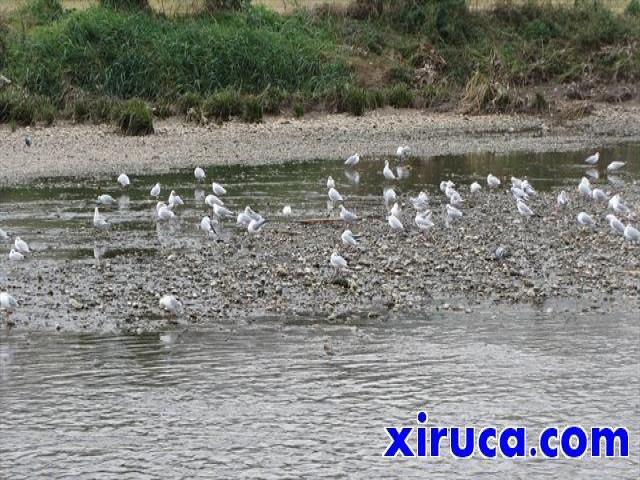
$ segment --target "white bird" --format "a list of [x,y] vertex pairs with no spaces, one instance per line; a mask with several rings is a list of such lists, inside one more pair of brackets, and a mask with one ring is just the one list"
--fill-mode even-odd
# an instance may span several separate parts
[[625,205],[620,195],[616,194],[609,200],[608,204],[609,208],[613,209],[617,213],[628,215],[630,213],[630,209]]
[[259,233],[267,222],[267,220],[263,218],[257,219],[253,218],[249,224],[248,223],[247,229],[250,234],[255,234]]
[[341,270],[349,268],[348,267],[347,261],[335,251],[331,254],[330,260],[330,264],[336,269],[336,273],[337,272]]
[[388,205],[396,201],[397,197],[397,196],[393,188],[388,187],[384,189],[383,194],[385,204]]
[[237,226],[240,226],[247,227],[252,220],[254,219],[251,213],[253,213],[251,209],[247,206],[243,212],[238,213],[237,218]]
[[399,179],[403,179],[407,178],[411,175],[411,171],[409,167],[400,166],[396,166],[396,178]]
[[455,183],[450,180],[446,180],[448,181],[441,181],[439,186],[440,190],[444,193],[446,192],[447,188],[455,188]]
[[607,195],[603,190],[598,188],[594,188],[592,191],[592,199],[595,201],[608,201],[608,198],[609,199]]
[[592,165],[594,165],[598,163],[600,156],[599,152],[596,152],[596,153],[586,158],[584,162],[587,164]]
[[100,214],[98,207],[95,207],[93,219],[93,225],[96,229],[101,230],[107,230],[110,228],[110,224],[107,221],[104,216]]
[[[202,218],[200,223],[199,228],[206,233],[210,237],[215,235],[215,231],[214,231],[212,219],[208,216],[206,216]],[[214,220],[216,224],[218,222]]]
[[596,168],[590,168],[585,171],[585,175],[595,180],[599,179],[600,174]]
[[169,197],[168,202],[168,207],[172,209],[178,206],[184,205],[184,203],[180,196],[176,194],[177,193],[173,190],[172,190]]
[[577,220],[580,225],[591,227],[591,228],[595,228],[595,222],[592,217],[585,212],[580,212],[577,217]]
[[0,228],[0,241],[4,241],[8,240],[9,236],[8,235],[4,230]]
[[567,206],[569,202],[569,198],[565,191],[563,190],[558,194],[557,199],[557,204],[561,207]]
[[21,261],[25,259],[24,255],[12,248],[9,254],[9,260],[12,261]]
[[529,181],[525,179],[521,183],[521,187],[525,192],[526,194],[534,196],[537,195],[537,191],[530,185]]
[[204,171],[201,167],[196,167],[194,171],[194,176],[196,180],[198,183],[203,182],[206,176],[205,172]]
[[629,224],[625,227],[624,232],[624,238],[630,241],[635,242],[640,242],[640,231]]
[[582,178],[579,184],[578,189],[579,192],[586,197],[591,198],[592,194],[591,185],[589,181],[586,177],[582,177]]
[[626,162],[618,161],[612,161],[607,167],[607,171],[610,172],[616,171],[620,169],[626,165]]
[[533,215],[533,213],[531,209],[527,206],[525,202],[518,198],[517,203],[517,208],[520,214],[524,216],[529,217]]
[[156,214],[157,220],[161,222],[165,222],[170,220],[174,218],[175,216],[174,212],[166,205],[162,202],[158,202],[156,206]]
[[335,182],[331,175],[327,179],[326,185],[327,189],[335,189]]
[[226,194],[227,192],[225,188],[220,184],[215,182],[212,182],[212,190],[215,196],[222,196]]
[[340,218],[347,223],[356,221],[358,218],[355,214],[345,208],[344,205],[340,205]]
[[625,227],[623,223],[614,215],[613,214],[609,214],[605,217],[608,222],[610,227],[615,233],[624,234]]
[[0,292],[0,310],[6,311],[7,317],[7,323],[10,323],[10,315],[18,308],[18,304],[14,297],[6,292]]
[[292,214],[292,209],[290,205],[285,205],[282,210],[282,214],[285,216],[291,216]]
[[160,183],[156,183],[152,188],[150,191],[150,196],[153,197],[158,198],[161,192],[161,187]]
[[358,153],[356,153],[348,157],[344,163],[347,166],[354,166],[358,164],[360,160],[360,157]]
[[130,183],[130,179],[129,178],[125,173],[121,173],[118,177],[117,180],[119,184],[120,184],[122,188],[126,188],[129,187]]
[[210,208],[214,208],[214,205],[223,206],[225,206],[224,205],[223,201],[216,196],[217,195],[210,194],[205,197],[205,202]]
[[521,188],[520,187],[512,186],[510,190],[513,196],[518,200],[528,200],[529,198],[528,194]]
[[215,204],[213,206],[213,211],[215,216],[221,219],[230,218],[234,217],[234,213],[225,207]]
[[396,231],[400,231],[404,229],[403,225],[399,218],[393,215],[391,215],[387,217],[388,223],[392,230]]
[[456,208],[448,204],[446,205],[447,223],[454,221],[462,218],[463,216],[462,212]]
[[330,187],[328,193],[329,200],[333,203],[339,202],[343,202],[343,198],[340,194],[334,187]]
[[113,197],[108,194],[103,194],[97,197],[97,202],[98,204],[107,205],[111,205],[115,203],[116,201]]
[[501,181],[495,176],[491,174],[490,173],[487,177],[487,183],[490,188],[494,188],[499,186],[501,183]]
[[174,316],[181,315],[183,310],[183,305],[175,296],[171,295],[163,295],[159,301],[159,306],[164,310]]
[[425,212],[417,212],[414,222],[420,231],[426,233],[434,226],[431,216],[432,215],[430,211]]
[[411,150],[409,146],[399,146],[396,151],[396,156],[401,159],[405,158],[410,154]]
[[481,185],[477,182],[475,182],[470,185],[470,192],[473,194],[479,192],[481,189]]
[[344,174],[346,178],[350,181],[349,182],[355,185],[359,184],[360,180],[360,176],[359,172],[355,171],[353,171],[345,170]]
[[396,176],[393,172],[389,166],[389,161],[385,159],[385,165],[383,169],[383,173],[384,177],[388,180],[395,180]]
[[523,183],[521,179],[512,176],[511,179],[512,187],[517,187],[515,188],[523,189]]
[[19,237],[16,237],[14,241],[14,246],[16,251],[23,254],[30,253],[30,250],[28,244],[23,240]]
[[391,215],[395,216],[395,217],[399,218],[401,214],[401,209],[398,203],[399,202],[395,202],[393,206],[390,211]]
[[358,243],[358,241],[357,240],[361,237],[358,235],[354,235],[351,230],[347,229],[341,235],[341,239],[344,245],[347,246],[357,247]]
[[419,212],[427,211],[428,207],[429,199],[427,192],[421,191],[417,197],[410,197],[410,201],[415,209]]
[[452,196],[458,194],[457,190],[455,190],[455,188],[451,186],[447,185],[444,192],[446,197],[450,199]]

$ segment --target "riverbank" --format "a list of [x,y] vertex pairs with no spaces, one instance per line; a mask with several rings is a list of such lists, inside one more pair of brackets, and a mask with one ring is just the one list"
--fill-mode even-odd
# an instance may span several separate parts
[[[354,152],[373,157],[393,154],[399,144],[411,145],[413,155],[424,157],[447,154],[460,154],[485,151],[500,153],[515,151],[572,151],[601,145],[640,141],[640,103],[631,102],[619,105],[597,104],[592,114],[578,119],[561,121],[548,116],[516,115],[491,115],[471,116],[448,113],[431,113],[414,110],[383,109],[370,112],[361,117],[318,114],[300,119],[273,117],[260,124],[249,124],[238,122],[200,126],[174,118],[157,122],[155,135],[144,137],[129,137],[120,135],[113,126],[61,123],[52,128],[40,127],[19,128],[13,133],[8,126],[0,126],[0,185],[23,183],[38,178],[80,176],[115,176],[124,171],[130,174],[160,173],[179,168],[228,164],[258,165],[335,158],[345,158]],[[25,137],[32,139],[31,148],[25,145]]]

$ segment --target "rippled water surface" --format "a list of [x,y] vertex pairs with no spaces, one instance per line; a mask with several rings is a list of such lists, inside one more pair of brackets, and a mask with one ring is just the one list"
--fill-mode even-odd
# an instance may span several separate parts
[[[338,325],[316,318],[302,324],[274,317],[228,327],[224,322],[207,331],[117,336],[1,331],[0,336],[0,478],[397,478],[637,478],[640,473],[638,438],[640,431],[640,319],[636,311],[611,314],[580,313],[581,305],[571,305],[567,313],[545,313],[532,307],[478,308],[471,314],[449,312],[422,318],[376,318],[360,324]],[[28,238],[40,257],[57,261],[93,258],[92,208],[97,192],[111,193],[119,204],[107,211],[116,231],[129,232],[127,243],[105,254],[113,256],[135,249],[154,256],[156,235],[149,213],[154,204],[147,193],[155,181],[178,191],[188,204],[180,215],[184,241],[199,235],[193,227],[203,212],[204,187],[194,187],[191,171],[132,178],[133,188],[121,194],[113,179],[44,181],[30,188],[0,188],[0,227]],[[416,410],[427,409],[432,425],[528,426],[534,437],[547,425],[625,425],[631,430],[632,452],[630,459],[524,460],[385,459],[380,457],[388,443],[383,426],[415,425]],[[309,217],[326,212],[324,183],[328,174],[334,175],[341,193],[361,201],[379,202],[383,181],[380,161],[364,161],[358,168],[359,183],[338,162],[266,167],[223,167],[207,169],[208,180],[219,180],[229,188],[226,202],[234,208],[249,203],[267,216],[276,216],[286,202]],[[488,171],[506,178],[516,171],[542,190],[576,184],[586,169],[581,163],[587,152],[572,154],[516,155],[495,157],[485,155],[409,160],[410,176],[398,188],[404,192],[433,191],[443,177],[465,184],[486,178]],[[606,185],[633,181],[640,176],[640,145],[630,145],[602,151],[604,160],[595,183]],[[625,160],[630,163],[621,174],[608,176],[603,168],[610,160]],[[0,282],[7,266],[5,245],[1,246]],[[330,343],[334,355],[325,354],[324,343]]]

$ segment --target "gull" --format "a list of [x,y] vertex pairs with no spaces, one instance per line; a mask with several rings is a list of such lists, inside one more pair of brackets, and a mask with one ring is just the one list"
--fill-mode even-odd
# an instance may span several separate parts
[[341,239],[344,245],[347,246],[357,247],[358,243],[358,241],[357,241],[360,237],[360,235],[354,235],[351,230],[347,229],[341,235]]
[[569,204],[569,198],[567,194],[563,189],[558,195],[557,198],[557,202],[558,206],[563,207]]
[[335,251],[331,254],[330,260],[330,264],[336,269],[336,273],[337,273],[342,270],[347,269],[348,269],[348,265],[346,260]]
[[409,155],[411,151],[410,147],[406,146],[399,146],[396,151],[396,156],[401,159],[405,158]]
[[214,205],[223,206],[224,206],[224,204],[221,199],[219,199],[216,195],[210,194],[205,197],[205,202],[210,208],[214,208]]
[[450,198],[455,194],[459,193],[455,190],[455,188],[454,187],[447,185],[444,192],[447,197]]
[[327,189],[335,189],[335,182],[331,175],[329,176],[326,183]]
[[605,192],[602,189],[596,188],[592,190],[592,199],[595,201],[606,201],[609,199]]
[[447,222],[455,220],[461,219],[463,216],[462,212],[456,208],[448,204],[446,206]]
[[23,240],[19,237],[16,237],[14,241],[14,246],[16,251],[23,254],[30,253],[31,253],[28,244]]
[[10,315],[18,308],[18,304],[14,297],[6,292],[0,292],[0,310],[6,311],[7,319],[7,324],[12,324],[10,319]]
[[441,181],[439,186],[440,190],[444,193],[446,192],[447,188],[453,188],[456,186],[455,183],[450,180],[446,180],[448,181]]
[[529,198],[528,194],[521,188],[520,187],[512,186],[510,190],[514,197],[518,200],[528,200]]
[[214,235],[216,235],[215,234],[210,216],[206,216],[202,218],[200,223],[199,228],[206,233],[210,237]]
[[512,176],[511,179],[512,187],[517,187],[515,188],[523,189],[523,182],[521,179]]
[[517,208],[520,214],[524,216],[529,217],[533,215],[533,213],[531,209],[527,206],[525,202],[518,198],[517,203]]
[[391,215],[395,216],[395,217],[399,218],[401,214],[401,209],[398,203],[399,202],[395,202],[393,206],[390,211]]
[[396,201],[397,197],[396,193],[395,193],[394,189],[389,187],[384,189],[383,194],[384,200],[386,205],[388,205]]
[[161,222],[169,221],[175,217],[174,212],[166,205],[162,202],[158,202],[156,206],[156,212],[157,220]]
[[389,166],[389,161],[385,159],[385,166],[383,170],[383,174],[386,179],[389,180],[395,180],[396,178],[395,174],[393,172]]
[[431,216],[432,214],[430,210],[425,212],[417,212],[414,222],[420,231],[426,233],[434,226]]
[[640,240],[640,231],[629,224],[625,227],[624,232],[624,238],[632,242],[639,242]]
[[628,215],[630,213],[630,209],[624,204],[620,195],[616,194],[609,200],[608,204],[609,208],[613,209],[617,213],[624,214]]
[[427,192],[421,191],[417,197],[410,197],[410,201],[412,204],[415,210],[419,211],[417,212],[426,211],[428,208],[429,198]]
[[196,180],[198,183],[203,182],[206,176],[205,172],[204,171],[201,167],[196,167],[194,171],[194,176]]
[[150,192],[150,196],[154,197],[157,199],[159,196],[161,192],[161,188],[160,183],[156,183]]
[[586,158],[584,162],[585,163],[589,165],[594,165],[598,163],[600,155],[599,152],[596,152],[596,153]]
[[345,208],[344,205],[340,205],[340,218],[347,223],[356,221],[358,218],[355,214]]
[[184,203],[180,196],[176,194],[177,193],[173,190],[172,190],[169,197],[168,202],[169,208],[173,209],[177,206],[185,205],[184,204]]
[[396,231],[400,231],[404,229],[403,225],[401,222],[399,218],[394,215],[391,215],[387,217],[388,223],[392,230]]
[[512,255],[511,254],[505,247],[501,246],[497,247],[493,254],[494,258],[498,261],[502,261]]
[[108,230],[110,227],[110,225],[106,220],[104,216],[100,214],[98,207],[95,207],[93,219],[93,225],[96,229],[101,230]]
[[596,224],[592,217],[585,212],[580,212],[577,217],[577,220],[579,224],[584,226],[588,226],[592,228],[595,228]]
[[522,186],[521,188],[529,195],[537,195],[537,191],[531,186],[527,179],[523,180],[521,184]]
[[255,234],[259,233],[267,222],[267,220],[263,218],[257,219],[253,218],[247,227],[249,234]]
[[240,226],[247,227],[252,220],[254,219],[251,213],[253,213],[250,207],[247,206],[244,211],[239,213],[237,216],[237,226]]
[[401,166],[397,166],[396,169],[396,175],[397,179],[402,179],[407,178],[411,175],[410,174],[411,171],[409,167]]
[[591,168],[587,170],[586,169],[585,173],[587,176],[595,180],[597,180],[599,177],[600,176],[598,170],[594,168]]
[[108,194],[103,194],[97,197],[97,202],[98,204],[107,205],[111,205],[115,203],[115,199],[111,196]]
[[173,316],[177,316],[182,314],[183,308],[182,304],[175,296],[171,295],[163,295],[159,301],[159,306],[168,313]]
[[214,215],[220,219],[231,218],[232,218],[235,214],[225,207],[215,204],[213,206]]
[[578,191],[588,198],[591,198],[592,194],[592,192],[589,180],[585,177],[582,177],[582,178],[578,187]]
[[25,259],[24,255],[12,248],[9,254],[9,260],[12,261],[21,261]]
[[344,163],[344,165],[349,166],[354,166],[358,164],[360,160],[360,157],[358,153],[356,153],[348,157]]
[[292,214],[292,209],[290,205],[285,205],[282,210],[282,214],[285,216],[291,216]]
[[613,214],[609,214],[605,217],[608,222],[610,227],[615,233],[624,234],[625,227],[623,223],[614,215]]
[[220,184],[215,182],[212,182],[212,189],[213,193],[217,196],[222,196],[226,194],[227,192],[225,188]]
[[339,202],[343,202],[343,198],[340,194],[334,187],[330,187],[328,193],[329,200],[333,203]]
[[626,162],[618,161],[614,161],[609,164],[606,169],[609,172],[617,171],[618,170],[625,166]]
[[487,177],[487,183],[490,188],[494,188],[499,186],[501,183],[501,181],[495,176],[491,174],[490,173]]
[[130,180],[128,176],[124,173],[122,173],[118,176],[117,181],[123,189],[124,188],[128,188],[130,184]]
[[458,207],[462,206],[463,200],[459,193],[458,192],[454,192],[449,198],[449,203],[453,206]]
[[470,192],[473,194],[479,192],[481,189],[481,185],[477,182],[475,182],[471,184],[470,188]]
[[8,235],[4,230],[0,228],[0,239],[1,241],[5,241],[8,240],[9,236]]

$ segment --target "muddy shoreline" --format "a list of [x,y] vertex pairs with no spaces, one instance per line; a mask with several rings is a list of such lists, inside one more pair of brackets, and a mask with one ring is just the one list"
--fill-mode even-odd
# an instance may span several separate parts
[[[156,134],[145,137],[124,137],[108,125],[77,125],[61,123],[53,127],[20,128],[13,133],[7,125],[0,126],[0,185],[24,183],[37,178],[77,176],[81,177],[115,175],[123,171],[133,174],[166,172],[178,168],[231,164],[255,165],[332,158],[342,158],[356,151],[365,156],[389,155],[400,143],[410,145],[415,156],[488,152],[502,153],[516,151],[567,151],[640,140],[640,103],[632,102],[618,105],[598,104],[593,114],[577,120],[561,121],[549,116],[509,115],[466,116],[453,113],[431,113],[414,110],[384,109],[367,113],[363,117],[317,114],[299,120],[280,117],[266,119],[262,124],[254,125],[232,122],[220,126],[214,125],[199,126],[187,123],[177,118],[156,122]],[[27,135],[32,139],[32,147],[26,147],[24,140]]]

